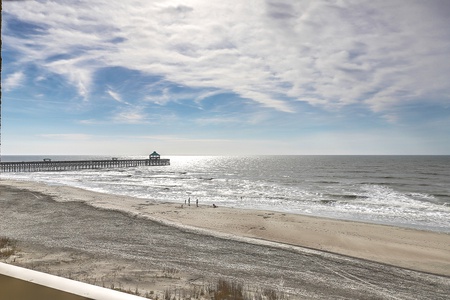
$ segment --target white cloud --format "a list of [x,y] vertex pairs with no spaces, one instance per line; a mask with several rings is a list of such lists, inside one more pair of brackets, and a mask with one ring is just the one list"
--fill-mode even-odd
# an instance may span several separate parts
[[[82,97],[88,97],[95,70],[107,66],[120,66],[149,74],[163,76],[166,80],[186,86],[233,92],[261,106],[284,112],[295,112],[295,101],[301,101],[324,108],[340,107],[359,102],[374,111],[387,111],[406,102],[421,101],[431,95],[436,103],[441,104],[450,102],[449,63],[450,45],[446,42],[450,39],[448,15],[450,5],[445,1],[318,1],[199,1],[188,2],[181,6],[179,1],[135,1],[79,1],[75,3],[39,2],[6,2],[3,10],[25,21],[42,25],[38,38],[26,42],[17,38],[7,37],[4,41],[25,55],[23,59],[35,62],[53,72],[66,76]],[[153,102],[163,104],[173,100],[163,95]],[[143,120],[140,115],[129,114],[129,120]],[[62,54],[67,56],[56,61],[52,57]]]
[[129,103],[123,100],[120,94],[117,93],[110,89],[109,89],[106,91],[108,95],[109,95],[115,100],[120,103],[126,104],[130,104]]
[[149,121],[147,115],[143,112],[142,108],[137,107],[133,107],[128,109],[122,110],[116,113],[112,118],[112,119],[114,123],[125,124],[144,124],[149,123]]
[[238,123],[245,123],[246,121],[239,118],[219,117],[212,117],[208,118],[200,118],[196,120],[196,123],[203,126],[212,125],[228,125]]
[[73,59],[63,59],[48,63],[44,66],[50,70],[50,71],[66,77],[71,84],[77,89],[78,93],[82,98],[87,99],[89,95],[90,89],[92,82],[92,75],[94,71],[94,67],[84,60],[85,58],[80,57]]
[[88,125],[101,124],[105,123],[103,122],[98,120],[92,119],[86,119],[78,121],[79,124]]
[[25,79],[25,76],[23,72],[19,71],[20,72],[16,72],[10,75],[5,78],[3,84],[3,88],[5,91],[9,91],[21,86],[23,83]]
[[143,99],[146,101],[152,102],[161,105],[163,105],[171,101],[173,101],[180,98],[180,95],[178,95],[170,94],[169,88],[165,87],[167,88],[162,88],[162,92],[161,95],[155,95],[147,96]]
[[107,92],[112,98],[118,102],[123,102],[123,100],[122,100],[120,95],[115,92],[111,90],[107,90]]
[[43,138],[55,140],[76,140],[74,141],[83,140],[89,140],[93,137],[91,135],[85,134],[42,134],[38,135],[38,136]]

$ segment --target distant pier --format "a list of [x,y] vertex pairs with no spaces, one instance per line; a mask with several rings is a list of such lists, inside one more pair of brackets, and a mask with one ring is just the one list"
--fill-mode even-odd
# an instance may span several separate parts
[[148,159],[120,159],[114,158],[110,160],[85,160],[63,161],[53,161],[49,159],[45,159],[42,161],[18,162],[0,162],[0,172],[32,172],[55,171],[67,171],[89,169],[120,168],[144,166],[165,166],[170,165],[170,159],[161,159],[159,155],[155,152],[153,152]]

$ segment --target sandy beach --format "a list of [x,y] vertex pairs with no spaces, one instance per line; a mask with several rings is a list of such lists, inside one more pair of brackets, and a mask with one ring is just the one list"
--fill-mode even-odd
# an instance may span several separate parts
[[[372,224],[344,221],[275,212],[204,206],[193,203],[189,206],[183,203],[156,203],[150,200],[102,194],[64,186],[45,186],[37,183],[1,180],[0,185],[1,197],[12,196],[5,191],[9,187],[22,190],[22,194],[15,194],[18,200],[45,195],[51,196],[57,202],[83,202],[98,208],[126,211],[130,214],[186,229],[237,239],[248,238],[309,248],[343,255],[438,275],[450,276],[450,234],[440,233]],[[96,284],[101,283],[108,287],[121,277],[121,285],[131,287],[135,284],[127,284],[139,278],[141,288],[148,290],[162,290],[168,286],[184,286],[196,280],[187,274],[167,274],[176,271],[167,269],[155,269],[152,275],[144,275],[139,269],[139,263],[125,260],[110,262],[107,256],[88,257],[85,253],[61,249],[51,249],[18,239],[22,251],[7,262]],[[94,264],[95,274],[85,272],[81,264]],[[125,271],[126,276],[118,276]]]

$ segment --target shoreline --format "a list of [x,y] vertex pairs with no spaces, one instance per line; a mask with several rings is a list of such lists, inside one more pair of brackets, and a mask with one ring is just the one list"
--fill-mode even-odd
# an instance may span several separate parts
[[331,219],[294,214],[266,211],[204,206],[187,205],[172,203],[159,203],[146,199],[104,194],[66,186],[50,186],[36,182],[22,181],[0,180],[0,187],[7,186],[28,191],[29,193],[38,192],[50,196],[58,202],[73,201],[84,202],[94,207],[120,211],[170,225],[210,234],[218,233],[219,235],[243,239],[247,238],[334,253],[395,266],[412,270],[450,277],[450,234],[367,223]]

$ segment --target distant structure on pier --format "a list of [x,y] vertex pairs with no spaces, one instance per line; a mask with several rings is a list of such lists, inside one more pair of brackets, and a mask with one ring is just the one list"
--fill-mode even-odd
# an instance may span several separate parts
[[170,165],[170,159],[161,159],[159,154],[155,151],[151,154],[150,154],[148,159],[119,159],[115,157],[109,160],[85,160],[63,161],[53,161],[49,158],[46,158],[41,161],[19,162],[0,162],[0,172],[32,172],[55,171],[66,171],[86,169],[117,168],[145,166],[165,166]]
[[149,159],[152,160],[160,160],[160,156],[155,150],[153,153],[149,155]]

